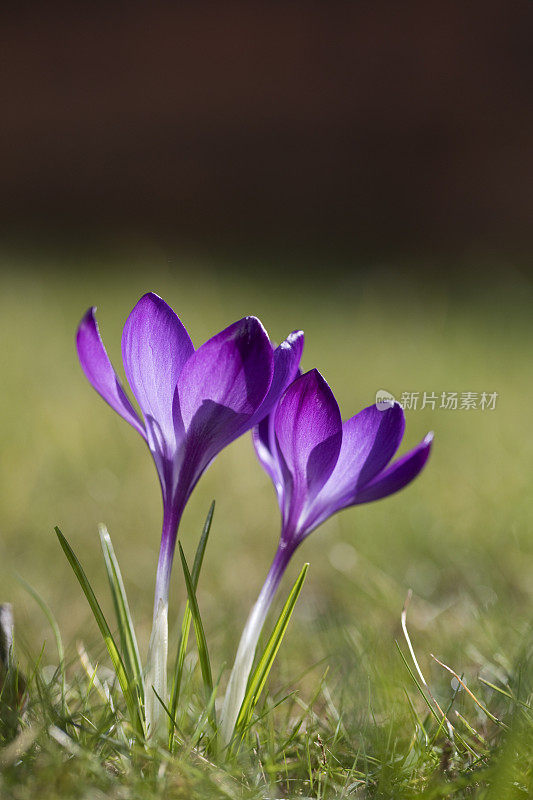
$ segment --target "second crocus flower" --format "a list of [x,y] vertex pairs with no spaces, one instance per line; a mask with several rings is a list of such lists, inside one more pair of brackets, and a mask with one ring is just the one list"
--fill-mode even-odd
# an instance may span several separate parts
[[428,434],[414,449],[388,466],[402,441],[405,425],[403,410],[397,403],[382,412],[375,405],[365,409],[343,423],[338,405],[329,386],[317,370],[312,370],[296,379],[288,388],[274,411],[258,425],[253,434],[257,456],[272,480],[277,494],[282,520],[279,544],[265,583],[245,625],[224,700],[221,727],[225,744],[231,741],[236,720],[242,703],[257,644],[265,619],[282,577],[295,550],[308,535],[329,517],[343,508],[380,499],[397,492],[413,480],[424,467],[431,449],[432,434]]

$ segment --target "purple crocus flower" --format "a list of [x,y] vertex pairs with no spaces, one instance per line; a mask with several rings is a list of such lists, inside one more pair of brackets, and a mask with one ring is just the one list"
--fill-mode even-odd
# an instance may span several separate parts
[[280,400],[275,410],[254,429],[253,438],[259,460],[273,481],[281,511],[282,523],[279,545],[265,583],[244,629],[226,694],[222,719],[223,739],[229,743],[243,698],[257,643],[265,618],[281,579],[295,550],[308,535],[333,514],[347,507],[380,499],[399,491],[416,477],[425,465],[430,452],[433,435],[429,434],[411,451],[389,465],[402,440],[405,424],[403,409],[396,403],[382,412],[373,404],[343,423],[337,402],[329,386],[317,370],[313,370],[295,379]]
[[284,390],[296,375],[303,346],[303,333],[294,331],[275,351],[259,319],[247,317],[231,325],[195,350],[186,329],[172,309],[157,295],[149,292],[139,300],[126,321],[122,337],[122,353],[125,372],[132,391],[141,409],[144,421],[140,418],[126,394],[108,357],[100,336],[93,307],[89,309],[80,324],[77,334],[77,347],[80,363],[89,381],[99,394],[145,439],[155,461],[163,496],[163,526],[154,613],[161,598],[166,599],[178,525],[187,500],[201,475],[217,454],[228,444],[255,425],[270,412]]
[[[260,322],[256,317],[246,317],[217,334],[195,350],[186,330],[173,310],[157,295],[149,293],[141,298],[131,312],[125,324],[122,337],[122,353],[126,377],[142,412],[142,420],[128,398],[109,359],[99,334],[93,307],[89,309],[80,324],[77,334],[77,347],[80,363],[90,383],[109,405],[137,430],[147,443],[156,465],[163,496],[163,520],[161,546],[157,570],[154,610],[154,633],[161,644],[165,639],[167,627],[166,618],[170,576],[179,522],[189,497],[201,475],[218,453],[233,440],[257,424],[272,410],[282,393],[296,375],[303,347],[303,334],[296,330],[275,350]],[[164,671],[166,662],[165,645],[160,644],[158,653],[148,657]],[[164,679],[154,679],[161,690]]]

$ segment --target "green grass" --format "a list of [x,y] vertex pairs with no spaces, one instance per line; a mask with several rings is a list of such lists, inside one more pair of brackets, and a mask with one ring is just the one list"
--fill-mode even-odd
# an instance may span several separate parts
[[[160,264],[155,256],[144,272],[138,265],[108,274],[104,264],[82,264],[77,275],[5,262],[0,295],[0,338],[3,353],[0,399],[0,599],[14,602],[19,660],[30,682],[30,699],[20,740],[13,745],[9,724],[0,731],[0,798],[163,797],[449,797],[518,798],[532,795],[533,592],[532,477],[533,441],[528,412],[532,394],[530,288],[504,272],[458,291],[458,285],[425,286],[386,270],[339,279],[327,272],[304,283],[281,273],[269,281],[268,264],[249,278],[201,264]],[[186,744],[170,759],[163,750],[129,752],[102,695],[109,662],[88,605],[52,531],[57,523],[81,560],[108,621],[113,618],[113,604],[101,555],[98,522],[107,523],[125,583],[143,660],[148,642],[161,513],[157,476],[141,439],[100,400],[86,382],[77,363],[73,343],[75,326],[88,305],[96,303],[103,339],[118,368],[121,325],[140,293],[158,291],[178,312],[196,344],[243,314],[258,314],[275,340],[297,326],[306,330],[305,368],[318,367],[332,386],[345,417],[373,402],[377,388],[392,391],[498,391],[495,411],[407,411],[406,448],[434,429],[435,447],[427,468],[417,482],[396,497],[341,513],[312,535],[293,559],[277,605],[278,613],[305,560],[310,571],[260,705],[252,744],[227,769]],[[247,613],[257,595],[275,548],[280,519],[272,489],[245,436],[222,453],[195,490],[182,523],[181,538],[189,566],[212,498],[218,504],[197,592],[215,683],[220,673],[223,687]],[[187,711],[181,723],[191,737],[206,701],[192,636],[181,692]],[[43,610],[16,580],[16,572],[32,585],[54,613],[65,645],[67,697],[76,719],[65,724],[56,641]],[[409,587],[414,591],[406,623],[430,692],[457,729],[452,741],[417,674],[401,629],[401,612]],[[174,572],[170,606],[171,654],[175,654],[187,592],[178,559]],[[449,673],[431,658],[432,653],[462,677],[482,707],[464,690],[456,692]],[[94,680],[81,666],[78,649],[99,669]]]

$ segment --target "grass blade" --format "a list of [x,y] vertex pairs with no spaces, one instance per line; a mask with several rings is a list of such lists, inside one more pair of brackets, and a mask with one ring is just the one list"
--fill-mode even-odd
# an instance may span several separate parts
[[100,539],[117,619],[121,642],[121,647],[126,670],[131,683],[134,684],[139,695],[140,703],[144,704],[144,695],[143,676],[140,656],[132,619],[121,573],[111,540],[106,525],[100,524],[99,529]]
[[[439,717],[430,701],[424,692],[422,687],[410,667],[404,655],[398,642],[395,640],[395,644],[402,660],[417,689],[427,706],[430,712],[437,722],[438,726],[438,730],[442,730],[453,746],[455,744],[454,740],[451,736],[441,724],[444,721],[445,717]],[[452,725],[454,738],[458,742],[475,756],[478,755],[470,746],[466,741],[456,730]]]
[[[185,749],[182,755],[182,758],[187,759],[192,751],[197,747],[202,736],[208,720],[211,720],[214,708],[219,685],[223,672],[224,668],[221,670],[210,697],[206,706],[200,715],[198,719],[188,745]],[[212,743],[216,745],[216,740]]]
[[242,736],[249,722],[254,709],[260,697],[273,664],[282,642],[293,611],[303,586],[309,565],[307,562],[303,567],[290,592],[267,643],[262,655],[250,678],[245,696],[238,716],[235,729]]
[[[207,702],[209,702],[213,692],[213,681],[206,639],[193,584],[192,579],[180,541],[178,544],[185,579],[196,639],[201,670],[204,683],[205,693]],[[213,725],[215,724],[213,710]]]
[[17,580],[32,597],[41,609],[47,620],[51,628],[53,633],[58,654],[60,675],[61,677],[61,704],[63,717],[67,714],[66,693],[66,685],[65,662],[64,648],[60,631],[58,624],[49,606],[36,590],[21,576],[16,574]]
[[55,531],[61,546],[85,595],[97,624],[102,635],[126,703],[132,726],[138,733],[143,734],[143,728],[137,701],[129,680],[120,654],[95,594],[79,561],[60,529],[56,526]]
[[195,555],[191,576],[195,589],[196,589],[202,565],[206,547],[211,527],[215,506],[215,501],[212,502],[207,515],[199,542]]
[[[189,600],[187,601],[183,618],[175,665],[171,694],[170,705],[169,746],[172,753],[174,725],[178,706],[182,682],[184,665],[187,649],[192,618]],[[213,517],[215,505],[213,500],[207,515],[196,552],[191,575],[193,588],[196,591]]]

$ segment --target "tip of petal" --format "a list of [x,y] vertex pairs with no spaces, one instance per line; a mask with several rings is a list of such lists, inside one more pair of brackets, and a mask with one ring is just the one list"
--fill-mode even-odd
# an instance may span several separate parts
[[281,346],[294,346],[294,344],[301,342],[303,347],[304,336],[304,332],[301,330],[294,330],[288,335],[284,341]]
[[159,306],[163,306],[167,307],[168,305],[159,295],[155,293],[150,291],[142,295],[138,301],[136,305],[137,307],[149,304]]
[[253,315],[245,316],[241,321],[248,324],[246,326],[248,329],[257,328],[262,332],[268,337],[267,332],[263,324],[260,319]]
[[221,334],[230,334],[235,341],[247,341],[257,337],[265,343],[270,342],[268,334],[261,321],[256,316],[246,316],[226,328]]
[[318,369],[314,368],[307,372],[302,375],[298,380],[306,379],[306,382],[311,383],[315,383],[319,386],[325,386],[331,392],[329,385]]
[[177,317],[174,311],[164,299],[154,292],[150,291],[142,295],[136,303],[129,316],[134,318],[140,314],[152,315],[155,313],[169,314],[174,317]]
[[87,310],[82,318],[80,322],[80,326],[88,321],[91,321],[95,319],[95,315],[97,308],[96,306],[92,306],[87,309]]
[[371,406],[382,412],[386,412],[393,411],[403,414],[404,410],[402,405],[396,400],[392,399],[389,404],[385,405],[385,402],[381,408],[379,403],[375,403]]
[[76,334],[76,341],[79,347],[84,334],[91,328],[98,333],[98,326],[95,315],[96,310],[96,306],[91,306],[85,313],[78,326]]
[[300,330],[295,330],[290,333],[282,343],[278,346],[277,350],[290,351],[294,351],[297,356],[297,360],[299,364],[303,352],[304,344],[304,332]]
[[316,390],[320,392],[324,391],[329,395],[333,396],[332,390],[327,382],[321,374],[318,369],[314,368],[306,372],[297,376],[287,391],[288,392],[292,389],[293,392],[306,391],[311,391]]
[[[314,397],[316,403],[323,407],[324,403],[336,409],[339,420],[339,428],[343,427],[342,426],[339,409],[332,391],[328,383],[317,369],[313,368],[307,372],[297,377],[288,388],[280,401],[280,405],[288,401],[291,402],[291,398],[298,396]],[[278,406],[277,416],[280,412],[280,406]]]
[[423,444],[424,444],[428,446],[431,445],[434,439],[434,433],[435,432],[431,431],[424,437]]
[[[388,411],[391,415],[391,419],[395,419],[397,424],[401,425],[401,430],[400,441],[403,435],[405,428],[405,414],[403,406],[395,400],[394,404]],[[388,413],[386,411],[380,413]]]

